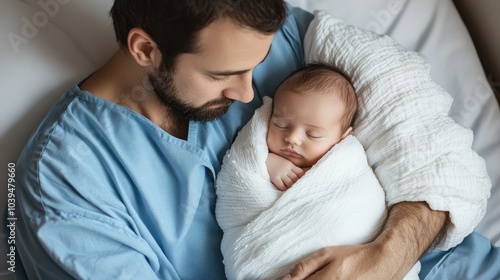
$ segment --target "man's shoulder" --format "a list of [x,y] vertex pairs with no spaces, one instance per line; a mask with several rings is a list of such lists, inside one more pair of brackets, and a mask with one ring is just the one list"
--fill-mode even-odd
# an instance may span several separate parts
[[48,141],[52,132],[53,132],[55,127],[60,123],[61,119],[65,112],[67,107],[74,101],[75,96],[74,87],[65,92],[50,110],[44,117],[38,125],[30,137],[21,155],[21,159],[23,158],[23,154],[36,152],[44,148]]
[[308,28],[310,23],[313,19],[314,15],[309,12],[297,7],[292,6],[288,4],[287,3],[288,13],[288,17],[286,22],[285,25],[292,24],[296,26],[300,36],[301,40],[303,41],[306,32]]
[[93,115],[92,108],[96,108],[91,104],[87,104],[81,97],[82,92],[76,85],[62,95],[60,98],[43,119],[32,134],[24,148],[18,160],[18,166],[27,171],[32,172],[38,172],[40,163],[55,162],[71,155],[71,151],[82,150],[76,143],[76,139],[81,139],[88,138],[91,134],[87,133],[89,129],[94,130],[97,128],[91,118],[97,118]]

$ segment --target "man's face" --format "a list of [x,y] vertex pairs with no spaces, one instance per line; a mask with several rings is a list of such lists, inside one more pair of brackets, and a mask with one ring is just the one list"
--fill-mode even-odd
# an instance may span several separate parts
[[163,104],[173,109],[183,117],[197,121],[208,121],[216,119],[225,114],[233,101],[249,102],[253,99],[254,93],[252,87],[252,71],[259,63],[263,61],[269,51],[273,35],[266,35],[250,29],[243,27],[229,19],[224,18],[214,22],[200,32],[198,38],[198,52],[190,54],[181,54],[177,59],[174,70],[168,73],[150,73],[148,77],[155,94]]

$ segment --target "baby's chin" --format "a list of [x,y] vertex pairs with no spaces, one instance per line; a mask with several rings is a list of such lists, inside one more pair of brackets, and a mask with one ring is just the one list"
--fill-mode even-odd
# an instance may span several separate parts
[[303,158],[298,158],[286,155],[281,155],[291,162],[296,166],[302,168],[308,168],[312,167],[313,164],[310,164],[306,159],[302,157]]

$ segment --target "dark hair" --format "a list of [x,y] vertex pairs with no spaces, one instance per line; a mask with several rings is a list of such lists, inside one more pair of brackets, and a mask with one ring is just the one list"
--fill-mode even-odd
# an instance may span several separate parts
[[280,28],[286,18],[286,7],[283,0],[115,0],[110,12],[113,22],[117,40],[121,47],[127,46],[128,34],[132,28],[140,28],[149,34],[158,46],[163,58],[162,70],[167,70],[173,68],[177,56],[183,53],[192,53],[196,51],[197,43],[197,35],[200,31],[211,23],[220,18],[227,17],[242,25],[267,34],[273,33]]
[[286,78],[279,87],[279,89],[286,90],[291,90],[298,93],[336,94],[344,104],[345,109],[342,118],[342,129],[344,131],[354,124],[355,119],[358,107],[358,102],[354,87],[351,82],[349,77],[339,69],[331,65],[320,63],[312,63],[295,71]]

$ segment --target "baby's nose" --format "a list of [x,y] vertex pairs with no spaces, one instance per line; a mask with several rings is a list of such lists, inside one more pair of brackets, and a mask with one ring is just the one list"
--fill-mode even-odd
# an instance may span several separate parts
[[285,136],[285,141],[290,144],[295,145],[301,145],[302,143],[301,136],[300,138],[300,133],[298,131],[294,130],[286,137]]

